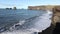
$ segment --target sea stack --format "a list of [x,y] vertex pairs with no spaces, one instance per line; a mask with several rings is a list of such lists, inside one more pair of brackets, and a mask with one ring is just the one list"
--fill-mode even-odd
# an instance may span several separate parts
[[18,8],[14,7],[12,8],[15,10]]
[[12,8],[5,8],[8,10],[12,10]]

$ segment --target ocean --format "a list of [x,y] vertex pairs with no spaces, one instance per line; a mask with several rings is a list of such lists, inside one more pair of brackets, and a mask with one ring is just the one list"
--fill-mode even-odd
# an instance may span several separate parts
[[41,10],[28,10],[24,9],[23,11],[23,9],[11,10],[4,9],[0,9],[0,34],[37,34],[37,32],[41,32],[50,26],[51,24],[52,11],[46,10],[47,11]]

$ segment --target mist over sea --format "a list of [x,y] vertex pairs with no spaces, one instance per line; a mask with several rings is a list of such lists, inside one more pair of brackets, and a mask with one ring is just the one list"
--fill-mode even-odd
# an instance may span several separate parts
[[[17,9],[17,10],[6,10],[6,9],[0,9],[0,34],[35,34],[34,32],[41,32],[47,28],[51,25],[51,17],[52,17],[52,12],[48,10],[45,11],[44,10],[23,10],[23,9]],[[37,33],[36,34],[37,34]]]

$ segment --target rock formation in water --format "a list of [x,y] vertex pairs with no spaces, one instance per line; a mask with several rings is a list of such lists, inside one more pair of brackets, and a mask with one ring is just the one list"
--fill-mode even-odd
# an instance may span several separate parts
[[5,8],[8,10],[12,10],[12,8]]
[[12,8],[15,10],[18,8],[14,7]]

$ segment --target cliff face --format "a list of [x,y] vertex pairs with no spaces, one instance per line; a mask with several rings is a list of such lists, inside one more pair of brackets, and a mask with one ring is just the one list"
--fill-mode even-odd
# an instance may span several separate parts
[[47,5],[46,8],[46,10],[52,10],[54,7],[55,6]]
[[48,6],[28,6],[28,9],[33,10],[53,10],[51,9],[55,6],[46,5]]
[[31,10],[45,10],[46,7],[44,6],[28,6],[28,9]]
[[55,6],[53,9],[53,16],[52,20],[53,24],[56,24],[56,22],[60,22],[60,6]]

